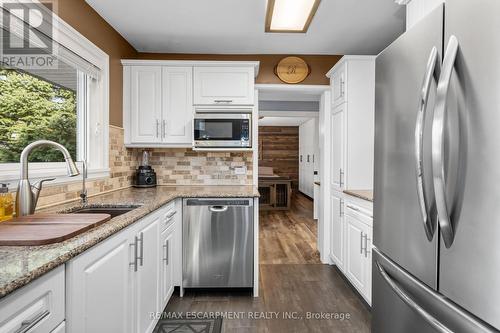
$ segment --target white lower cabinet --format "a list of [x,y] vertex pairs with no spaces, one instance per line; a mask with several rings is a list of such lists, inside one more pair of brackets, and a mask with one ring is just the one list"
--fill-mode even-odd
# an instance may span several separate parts
[[331,216],[330,243],[330,255],[331,259],[341,271],[344,271],[344,227],[343,204],[343,198],[335,194],[334,193],[331,197]]
[[134,239],[133,231],[127,229],[120,232],[91,249],[81,254],[66,264],[67,270],[67,293],[66,297],[67,303],[67,330],[72,333],[111,332],[131,332],[133,318],[131,314],[133,301],[132,286],[134,269],[131,265],[133,252],[131,245]]
[[331,198],[330,259],[341,271],[367,302],[371,306],[371,300],[372,256],[371,252],[372,248],[372,223],[371,211],[363,207],[358,206],[350,201],[350,197],[334,192]]
[[178,207],[179,203],[173,202],[154,212],[69,261],[66,265],[66,311],[66,331],[74,333],[84,332],[89,333],[100,332],[115,333],[151,333],[157,321],[152,319],[151,315],[163,310],[173,292],[174,273],[182,268],[176,265],[181,259],[174,258],[181,253],[177,248],[181,243],[175,239],[180,212],[172,215],[172,207]]
[[[175,229],[176,225],[172,225],[162,232],[160,236],[161,253],[160,260],[160,304],[166,304],[170,298],[174,290],[174,264],[175,266],[174,260],[173,253],[175,245]],[[161,312],[164,309],[160,309]]]
[[141,333],[148,332],[152,332],[156,323],[151,317],[151,313],[155,313],[159,311],[160,302],[159,299],[159,273],[160,267],[158,263],[158,258],[159,252],[158,248],[160,216],[156,214],[157,215],[141,226],[136,235],[135,243],[138,251],[137,259],[137,270],[133,276],[133,282],[135,294],[134,307],[135,328],[133,332]]
[[0,302],[0,333],[22,332],[41,333],[50,332],[54,330],[64,321],[65,315],[64,299],[65,295],[65,275],[64,264],[57,268],[4,298]]
[[345,246],[346,250],[345,267],[344,271],[347,277],[369,304],[371,302],[371,250],[372,228],[363,222],[356,215],[351,212],[348,206],[345,218]]

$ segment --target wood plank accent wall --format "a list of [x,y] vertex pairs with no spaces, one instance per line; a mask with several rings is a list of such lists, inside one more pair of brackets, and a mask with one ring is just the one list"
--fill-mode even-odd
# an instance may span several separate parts
[[286,176],[292,178],[292,188],[298,189],[299,167],[299,126],[293,126],[280,127],[276,126],[259,126],[259,166],[273,167],[275,173],[281,176]]

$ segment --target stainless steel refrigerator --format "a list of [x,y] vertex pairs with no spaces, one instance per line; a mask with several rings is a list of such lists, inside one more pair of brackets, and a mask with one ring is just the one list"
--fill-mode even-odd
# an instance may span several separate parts
[[447,0],[445,5],[440,6],[419,23],[410,29],[379,55],[376,62],[375,158],[374,184],[374,226],[372,331],[376,333],[477,332],[498,332],[500,328],[500,0]]

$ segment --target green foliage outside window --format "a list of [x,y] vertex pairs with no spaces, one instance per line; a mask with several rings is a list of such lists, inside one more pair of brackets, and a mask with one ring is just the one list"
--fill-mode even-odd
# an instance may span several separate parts
[[[0,163],[15,163],[19,162],[20,155],[24,147],[34,141],[42,139],[55,141],[65,146],[70,152],[72,157],[76,160],[77,144],[76,140],[77,134],[76,92],[56,85],[28,74],[6,69],[0,69]],[[60,162],[64,160],[60,152],[47,148],[40,148],[33,151],[30,155],[30,162]]]

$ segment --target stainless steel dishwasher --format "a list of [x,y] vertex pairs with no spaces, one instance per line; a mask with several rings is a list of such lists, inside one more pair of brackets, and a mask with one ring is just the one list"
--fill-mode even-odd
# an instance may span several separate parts
[[245,198],[229,199],[225,198],[205,198],[201,199],[183,199],[183,288],[190,288],[253,287],[254,240],[253,223],[253,198]]

